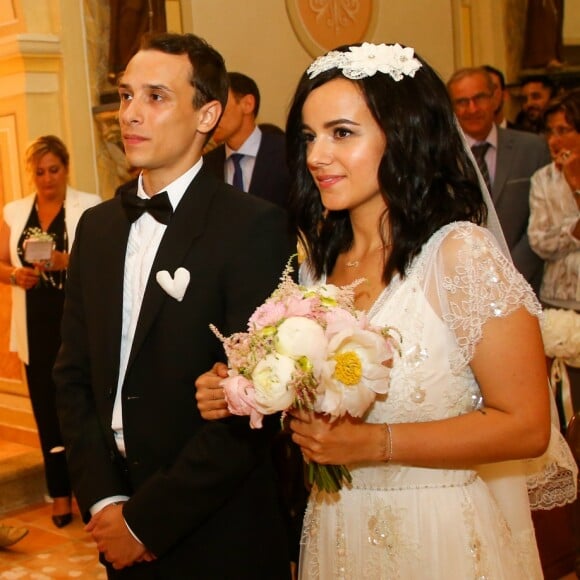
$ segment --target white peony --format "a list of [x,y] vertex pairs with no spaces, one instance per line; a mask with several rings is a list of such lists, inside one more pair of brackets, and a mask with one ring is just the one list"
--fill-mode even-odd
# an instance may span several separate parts
[[334,418],[348,413],[352,416],[359,417],[365,413],[374,400],[377,393],[385,394],[388,390],[390,369],[382,364],[393,358],[392,349],[384,337],[374,332],[354,327],[346,327],[329,340],[329,359],[324,368],[321,383],[322,388],[315,404],[315,411],[329,414]]
[[317,322],[307,318],[298,316],[288,318],[277,328],[276,347],[277,352],[281,354],[296,360],[306,357],[316,369],[326,357],[328,345],[326,337],[323,329]]
[[255,403],[257,410],[266,415],[285,410],[293,404],[296,394],[290,384],[296,363],[292,358],[278,354],[269,354],[256,365],[251,377],[255,390]]

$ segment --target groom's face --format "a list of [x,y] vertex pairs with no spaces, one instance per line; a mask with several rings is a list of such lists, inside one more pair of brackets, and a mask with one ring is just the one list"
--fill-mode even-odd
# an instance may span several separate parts
[[123,142],[127,159],[132,166],[147,170],[148,174],[157,176],[166,185],[185,172],[199,159],[203,145],[203,135],[198,135],[198,129],[203,117],[203,109],[194,109],[194,89],[191,84],[192,66],[186,54],[180,55],[167,54],[156,50],[141,50],[130,61],[119,85],[119,91],[121,102],[119,114]]

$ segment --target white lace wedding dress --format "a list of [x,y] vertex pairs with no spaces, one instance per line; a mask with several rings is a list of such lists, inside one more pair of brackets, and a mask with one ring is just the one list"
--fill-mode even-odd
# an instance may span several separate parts
[[[339,580],[434,579],[457,580],[474,579],[509,580],[542,578],[529,507],[525,469],[530,469],[530,462],[517,461],[472,469],[431,469],[380,463],[349,466],[353,479],[352,486],[332,495],[313,491],[305,514],[299,570],[301,579]],[[370,312],[373,324],[393,326],[402,334],[402,356],[394,362],[389,393],[376,401],[367,416],[368,423],[420,422],[447,418],[470,412],[482,404],[481,395],[469,365],[487,319],[506,315],[521,306],[537,317],[541,309],[531,289],[499,249],[493,236],[485,229],[463,222],[446,225],[431,238],[413,263],[404,281],[396,277],[380,296]],[[575,464],[560,434],[554,430],[550,450],[536,465],[544,469],[529,476],[536,493],[536,508],[562,504],[575,496]],[[553,486],[547,500],[536,490],[553,476],[561,476]],[[301,271],[302,283],[314,283],[304,266]]]

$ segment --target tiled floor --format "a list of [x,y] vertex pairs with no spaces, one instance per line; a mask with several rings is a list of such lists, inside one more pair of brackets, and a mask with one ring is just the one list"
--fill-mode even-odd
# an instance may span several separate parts
[[1,518],[2,523],[11,525],[26,526],[29,530],[29,534],[19,542],[8,549],[0,550],[0,580],[45,580],[78,578],[83,580],[106,579],[104,568],[98,562],[96,548],[90,537],[83,531],[83,524],[75,507],[73,523],[61,529],[56,528],[51,521],[51,505],[43,504],[30,507],[5,514]]
[[[96,546],[85,531],[75,503],[73,507],[74,517],[72,523],[61,529],[55,527],[51,519],[51,505],[42,501],[45,488],[41,466],[35,473],[36,484],[25,487],[22,480],[17,477],[8,484],[4,481],[2,489],[4,494],[20,501],[6,504],[6,497],[0,499],[0,522],[7,525],[23,526],[29,529],[28,535],[8,549],[0,549],[0,580],[45,580],[78,578],[84,580],[106,579],[104,568],[98,562]],[[32,452],[39,451],[28,446],[0,439],[0,473],[6,477],[9,469],[17,469],[23,457],[29,458]],[[38,452],[38,457],[33,459],[39,462],[43,460]]]

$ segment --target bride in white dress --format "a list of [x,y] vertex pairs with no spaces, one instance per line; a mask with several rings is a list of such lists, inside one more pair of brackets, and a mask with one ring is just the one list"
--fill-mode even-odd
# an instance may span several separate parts
[[[302,283],[330,282],[341,286],[365,277],[356,297],[356,307],[368,311],[373,323],[397,328],[402,337],[401,355],[393,363],[389,394],[378,398],[363,421],[346,418],[331,423],[324,417],[297,411],[291,423],[294,441],[301,446],[305,459],[325,464],[348,464],[353,483],[332,495],[313,488],[304,521],[299,572],[302,579],[525,579],[542,578],[531,518],[526,479],[534,508],[550,508],[575,498],[575,465],[561,436],[550,424],[549,391],[538,318],[542,311],[531,289],[512,264],[495,220],[495,236],[486,228],[486,208],[473,166],[457,128],[445,87],[431,68],[408,48],[364,45],[332,52],[316,60],[300,80],[289,115],[287,133],[291,174],[295,176],[293,208],[308,258],[301,270]],[[535,463],[521,460],[541,456]]]
[[[365,44],[333,51],[315,61],[300,80],[289,115],[287,127],[288,156],[294,181],[291,209],[308,258],[300,272],[303,284],[328,281],[341,286],[364,277],[356,295],[356,307],[367,312],[375,324],[395,327],[402,334],[401,353],[393,362],[388,395],[378,397],[363,421],[346,417],[331,423],[323,416],[295,411],[289,425],[305,459],[323,464],[347,464],[353,480],[334,495],[313,488],[304,519],[299,574],[304,580],[463,579],[511,580],[543,578],[529,508],[551,508],[576,498],[576,466],[564,440],[550,420],[550,396],[538,318],[542,311],[531,289],[512,265],[491,200],[458,131],[445,86],[431,68],[407,47]],[[228,415],[219,383],[228,370],[222,364],[196,381],[198,406],[205,419],[219,419]]]

